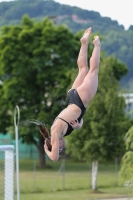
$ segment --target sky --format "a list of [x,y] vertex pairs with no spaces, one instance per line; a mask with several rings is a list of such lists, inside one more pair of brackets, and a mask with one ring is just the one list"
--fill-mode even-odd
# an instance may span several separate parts
[[[105,17],[109,17],[113,20],[117,20],[119,24],[124,26],[126,30],[128,29],[130,25],[133,25],[133,0],[54,0],[62,4],[66,4],[71,6],[75,6],[88,10],[96,11],[100,13],[101,16]],[[0,0],[0,2],[7,1],[11,1],[9,0]]]

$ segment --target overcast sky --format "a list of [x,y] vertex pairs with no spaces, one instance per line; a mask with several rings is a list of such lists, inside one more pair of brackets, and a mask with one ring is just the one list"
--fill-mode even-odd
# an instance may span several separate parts
[[[119,24],[121,24],[126,28],[124,29],[128,29],[130,25],[133,25],[133,0],[56,0],[54,1],[58,2],[62,4],[65,4],[73,6],[77,6],[84,9],[89,10],[91,10],[99,12],[101,15],[102,16],[110,17],[113,20],[117,20]],[[5,1],[11,1],[9,0],[0,0],[0,2]]]

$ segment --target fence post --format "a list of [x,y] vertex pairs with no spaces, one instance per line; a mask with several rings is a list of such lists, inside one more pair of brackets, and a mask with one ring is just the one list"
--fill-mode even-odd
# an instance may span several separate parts
[[[17,186],[17,200],[20,200],[20,191],[19,176],[19,155],[18,140],[18,129],[20,118],[20,113],[19,108],[17,105],[15,108],[14,114],[14,118],[15,132],[16,146],[16,172]],[[16,120],[16,116],[17,114],[17,118]]]

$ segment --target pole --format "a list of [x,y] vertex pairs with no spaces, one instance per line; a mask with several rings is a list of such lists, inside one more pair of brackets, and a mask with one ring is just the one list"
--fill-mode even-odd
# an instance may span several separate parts
[[119,158],[115,157],[115,186],[117,186],[118,173],[118,159]]
[[[17,105],[15,108],[14,114],[14,118],[15,132],[16,146],[16,176],[17,182],[16,180],[17,184],[17,200],[20,200],[20,192],[19,177],[19,156],[18,141],[18,129],[20,118],[20,113],[19,108]],[[17,118],[16,116],[17,114]]]
[[62,190],[66,189],[65,188],[65,156],[63,159],[63,165],[62,178]]
[[62,172],[62,190],[66,189],[65,188],[65,156],[64,159],[63,158],[62,163],[57,174],[54,182],[52,186],[51,191],[53,190],[56,184],[58,178],[61,172]]
[[36,161],[35,159],[33,168],[34,172],[34,192],[36,192]]

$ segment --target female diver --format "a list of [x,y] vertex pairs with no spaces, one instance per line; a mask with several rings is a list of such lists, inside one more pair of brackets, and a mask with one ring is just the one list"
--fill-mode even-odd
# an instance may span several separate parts
[[[99,36],[95,36],[93,42],[94,47],[91,58],[90,59],[90,69],[88,69],[88,64],[87,60],[88,54],[88,48],[91,32],[91,28],[88,28],[85,32],[83,36],[80,40],[81,44],[81,46],[77,62],[79,71],[77,76],[73,84],[71,89],[67,92],[68,105],[56,118],[53,123],[50,130],[50,137],[49,139],[45,139],[44,149],[46,153],[51,160],[55,162],[59,159],[59,154],[63,149],[65,146],[65,141],[64,136],[66,136],[70,134],[74,129],[79,129],[82,127],[83,123],[83,115],[85,114],[86,108],[89,103],[92,99],[96,93],[98,86],[98,73],[100,61],[100,41]],[[42,126],[40,124],[40,131],[42,135],[46,135],[47,130]]]

